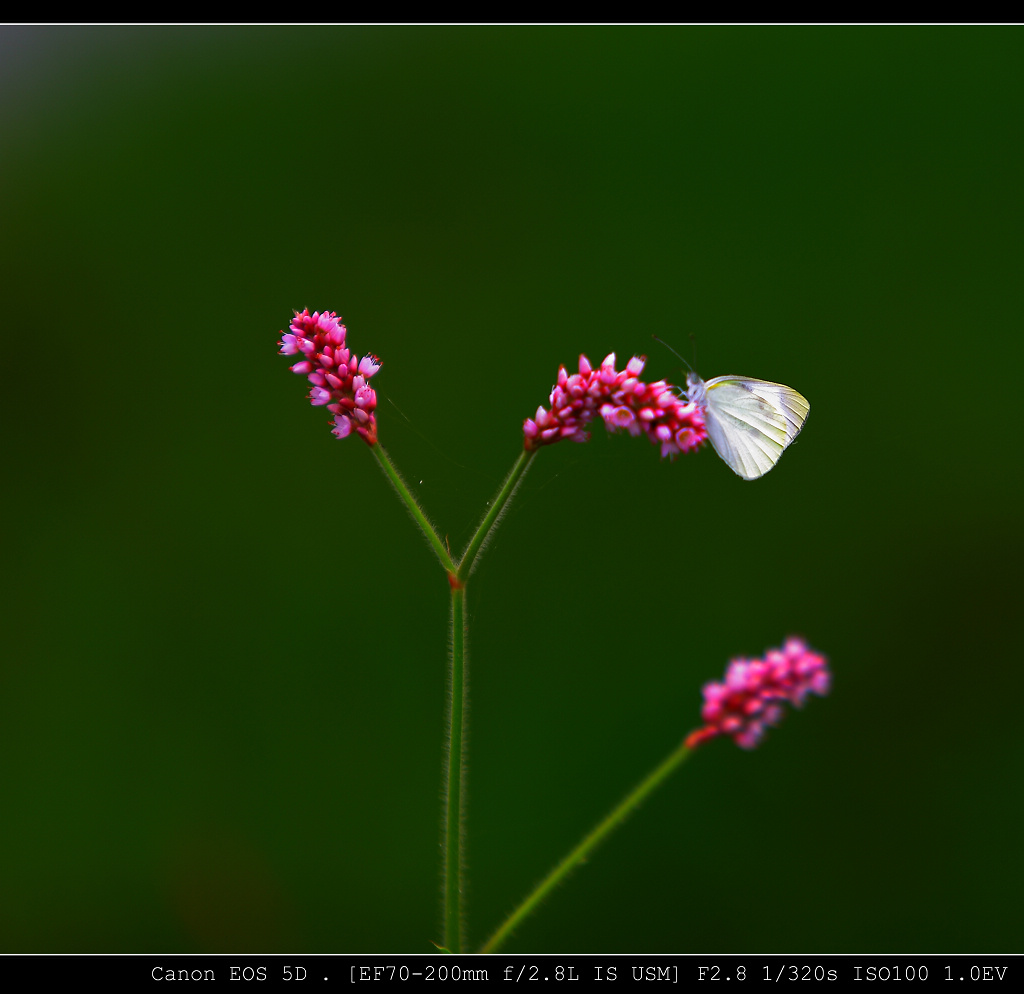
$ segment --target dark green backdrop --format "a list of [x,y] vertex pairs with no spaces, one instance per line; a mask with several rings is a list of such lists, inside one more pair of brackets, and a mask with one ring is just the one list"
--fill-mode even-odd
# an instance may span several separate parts
[[380,436],[453,547],[461,547],[521,445],[520,423],[546,398],[560,361],[648,352],[650,378],[684,375],[653,332],[688,354],[693,331],[704,377],[733,373],[789,382],[812,401],[807,429],[773,474],[745,484],[709,450],[668,464],[645,441],[605,436],[543,450],[470,588],[469,934],[476,944],[594,821],[697,723],[700,684],[797,632],[831,657],[835,691],[787,719],[754,754],[717,742],[696,757],[520,930],[509,949],[528,951],[1019,951],[1022,875],[1019,389],[1024,243],[1024,39],[1019,28],[612,28],[10,29],[0,30],[0,304],[3,324],[4,604],[0,674],[0,944],[5,951],[430,951],[439,931],[441,749],[448,584],[360,441],[336,442],[274,346],[294,307],[339,310],[355,349],[379,353]]

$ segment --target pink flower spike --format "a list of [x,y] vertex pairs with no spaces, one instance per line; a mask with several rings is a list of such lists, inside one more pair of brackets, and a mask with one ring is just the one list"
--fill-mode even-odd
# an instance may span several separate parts
[[728,665],[723,683],[707,683],[703,689],[704,703],[700,714],[705,724],[691,733],[686,740],[687,747],[692,748],[720,735],[730,736],[741,748],[751,749],[760,743],[766,728],[778,724],[784,714],[783,704],[787,702],[796,707],[801,707],[810,693],[825,697],[830,688],[831,677],[825,658],[808,647],[802,640],[790,638],[781,650],[773,649],[767,651],[763,660],[734,660]]
[[539,407],[535,415],[524,421],[524,447],[529,450],[564,439],[583,441],[588,438],[586,427],[599,414],[610,432],[625,428],[631,436],[646,434],[651,443],[659,446],[662,456],[672,458],[681,453],[693,451],[701,446],[707,438],[703,409],[694,404],[682,402],[683,390],[662,380],[649,384],[638,378],[646,365],[646,357],[633,355],[622,372],[616,369],[616,353],[609,353],[595,371],[584,353],[579,355],[579,374],[568,375],[563,365],[559,367],[557,381],[549,396],[550,408]]
[[345,345],[346,329],[335,312],[296,311],[287,333],[283,333],[279,342],[281,354],[292,355],[300,352],[304,358],[290,367],[293,372],[306,376],[311,386],[308,398],[312,406],[324,406],[335,416],[332,432],[338,439],[356,432],[371,446],[377,442],[376,417],[376,394],[365,382],[380,370],[381,362],[375,355],[368,355],[359,363]]

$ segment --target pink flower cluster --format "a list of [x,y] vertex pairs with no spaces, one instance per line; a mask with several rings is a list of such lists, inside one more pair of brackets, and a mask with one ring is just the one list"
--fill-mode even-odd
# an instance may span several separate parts
[[783,704],[787,701],[795,707],[802,707],[809,693],[825,696],[830,688],[831,678],[826,659],[812,650],[801,639],[789,638],[781,649],[768,649],[763,660],[734,659],[728,666],[723,683],[710,682],[703,687],[704,703],[701,714],[705,725],[691,733],[685,743],[690,749],[718,735],[729,735],[742,748],[751,749],[759,744],[767,727],[778,724],[784,713]]
[[377,442],[375,391],[367,383],[379,370],[382,364],[376,356],[367,355],[358,361],[345,345],[346,329],[334,312],[314,312],[311,316],[305,308],[301,313],[296,312],[288,333],[282,333],[280,355],[302,354],[303,359],[290,367],[293,373],[305,375],[312,386],[308,396],[312,406],[325,406],[334,416],[333,434],[341,440],[355,431],[371,446]]
[[557,381],[550,394],[550,410],[538,407],[535,417],[524,421],[524,447],[529,450],[564,439],[580,442],[588,441],[587,424],[599,413],[609,431],[624,430],[635,436],[645,433],[653,444],[660,445],[662,456],[673,456],[696,449],[707,439],[703,409],[679,396],[682,391],[663,380],[648,384],[638,378],[647,360],[643,357],[632,357],[622,372],[615,369],[616,357],[614,352],[606,357],[599,368],[593,369],[586,356],[580,355],[578,373],[569,375],[564,366],[560,366]]

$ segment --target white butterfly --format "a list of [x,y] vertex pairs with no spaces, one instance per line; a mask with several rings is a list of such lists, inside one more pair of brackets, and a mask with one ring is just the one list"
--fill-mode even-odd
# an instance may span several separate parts
[[809,412],[809,403],[798,391],[779,383],[737,376],[721,376],[706,382],[694,373],[687,375],[687,399],[704,409],[708,435],[716,452],[736,474],[747,480],[759,479],[774,467],[784,450],[792,443],[803,427]]

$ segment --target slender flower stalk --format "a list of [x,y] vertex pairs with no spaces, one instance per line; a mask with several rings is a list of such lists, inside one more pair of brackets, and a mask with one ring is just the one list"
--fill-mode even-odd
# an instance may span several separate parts
[[529,916],[558,884],[562,882],[575,867],[586,861],[595,848],[616,828],[676,769],[688,758],[692,751],[683,743],[679,746],[649,774],[565,857],[554,868],[520,904],[480,949],[481,953],[496,952],[525,918]]
[[445,545],[411,493],[397,469],[384,449],[378,442],[370,448],[379,465],[394,487],[400,498],[436,555],[442,567],[451,575],[455,573],[456,567]]
[[513,931],[574,868],[586,860],[592,851],[641,804],[643,800],[689,757],[696,747],[719,735],[729,735],[744,749],[754,748],[762,740],[765,726],[777,724],[783,714],[782,703],[787,701],[799,709],[811,693],[822,696],[828,693],[831,678],[825,658],[812,650],[801,639],[789,638],[781,649],[769,649],[763,660],[733,660],[727,669],[725,684],[709,683],[704,688],[705,703],[702,709],[705,726],[693,732],[629,794],[555,867],[514,911],[480,949],[484,953],[497,951]]
[[453,583],[451,599],[451,664],[449,682],[448,740],[446,750],[445,864],[444,869],[445,890],[444,911],[444,945],[452,953],[461,952],[463,941],[462,884],[463,863],[463,801],[465,782],[465,727],[466,653],[465,588]]
[[490,536],[499,523],[509,503],[515,494],[536,453],[525,448],[520,454],[467,546],[460,560],[457,574],[460,581],[465,582],[472,572],[478,557]]

